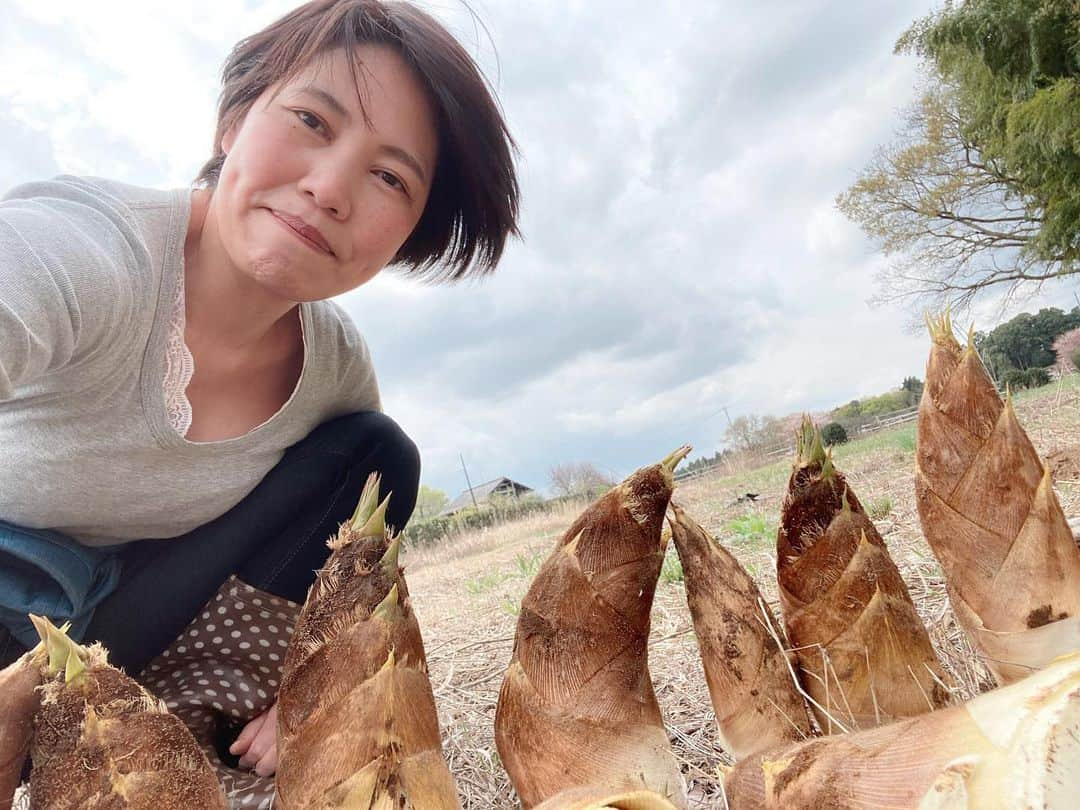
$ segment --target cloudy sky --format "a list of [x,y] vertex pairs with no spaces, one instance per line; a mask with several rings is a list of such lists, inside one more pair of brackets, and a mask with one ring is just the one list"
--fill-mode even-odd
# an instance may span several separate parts
[[[421,3],[447,23],[473,53],[495,85],[521,151],[524,240],[511,246],[495,276],[480,284],[425,288],[388,272],[341,299],[371,345],[387,409],[415,439],[423,452],[425,482],[455,496],[464,486],[458,454],[464,455],[473,484],[504,475],[543,490],[554,464],[587,460],[617,478],[687,442],[709,455],[721,445],[726,416],[818,410],[895,387],[905,375],[923,375],[927,340],[907,329],[909,310],[868,306],[883,259],[834,206],[834,199],[892,132],[918,81],[915,60],[891,54],[894,41],[910,22],[938,5],[931,0],[861,3],[837,0],[661,0],[625,3],[608,0],[469,0],[482,26],[459,0]],[[161,188],[187,186],[209,154],[220,66],[232,44],[294,7],[292,0],[47,0],[0,0],[0,188],[62,172],[95,175]],[[1024,306],[1072,305],[1072,288],[1048,291]]]

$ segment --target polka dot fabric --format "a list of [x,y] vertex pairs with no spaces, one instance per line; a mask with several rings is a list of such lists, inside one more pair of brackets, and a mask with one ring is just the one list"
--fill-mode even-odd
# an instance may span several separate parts
[[253,587],[232,576],[166,651],[152,661],[137,679],[158,697],[188,726],[218,773],[231,807],[268,810],[273,806],[274,777],[260,777],[252,771],[232,769],[218,758],[213,742],[219,723],[232,722],[241,724],[260,715],[274,703],[281,678],[281,667],[301,606]]

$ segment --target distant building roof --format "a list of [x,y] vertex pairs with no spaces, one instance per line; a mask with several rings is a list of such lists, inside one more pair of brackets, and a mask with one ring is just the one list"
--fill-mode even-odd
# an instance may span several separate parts
[[492,496],[498,496],[517,497],[523,494],[534,491],[531,488],[505,477],[501,477],[473,486],[471,491],[466,489],[441,511],[439,515],[451,515],[464,508],[473,506],[474,500],[477,505],[482,507],[488,504]]

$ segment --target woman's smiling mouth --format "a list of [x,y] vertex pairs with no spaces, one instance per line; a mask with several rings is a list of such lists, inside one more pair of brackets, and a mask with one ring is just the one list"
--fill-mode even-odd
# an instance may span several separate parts
[[303,220],[278,211],[270,210],[270,212],[277,221],[302,242],[313,250],[325,255],[334,256],[332,249],[317,228],[306,224]]

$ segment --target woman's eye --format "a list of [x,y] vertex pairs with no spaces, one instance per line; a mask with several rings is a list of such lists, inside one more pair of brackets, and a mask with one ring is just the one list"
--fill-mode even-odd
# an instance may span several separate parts
[[295,113],[305,126],[314,131],[319,131],[323,126],[322,122],[318,117],[311,113],[303,110],[297,110]]
[[378,171],[377,174],[381,179],[393,188],[404,191],[406,190],[403,183],[397,176],[389,172],[383,171]]

